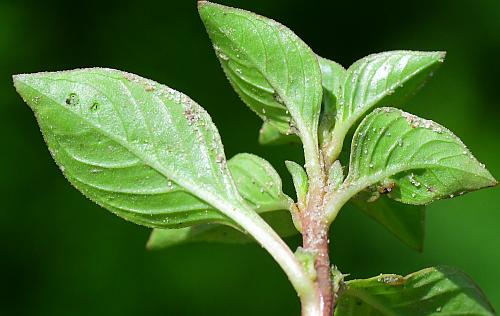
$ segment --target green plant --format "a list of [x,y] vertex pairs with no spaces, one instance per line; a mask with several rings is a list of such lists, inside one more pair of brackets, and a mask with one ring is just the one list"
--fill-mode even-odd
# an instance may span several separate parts
[[[186,95],[149,80],[116,70],[97,68],[13,76],[16,89],[33,110],[52,155],[69,181],[85,195],[103,207],[132,222],[155,228],[148,243],[150,248],[162,248],[184,242],[201,240],[208,241],[242,242],[254,239],[266,249],[284,270],[301,299],[304,315],[360,315],[428,315],[436,313],[451,315],[493,315],[494,311],[478,287],[464,273],[448,267],[428,268],[407,276],[383,275],[370,279],[344,281],[344,275],[329,263],[328,230],[343,205],[352,203],[378,221],[410,247],[422,249],[424,204],[481,188],[496,185],[496,181],[454,134],[438,124],[386,106],[398,106],[421,86],[444,59],[444,53],[399,51],[371,55],[358,61],[346,70],[335,62],[316,56],[294,33],[275,21],[245,11],[199,1],[199,11],[227,77],[243,101],[264,120],[259,139],[262,144],[301,143],[304,149],[305,168],[287,160],[286,165],[292,176],[297,196],[296,203],[281,191],[281,178],[268,162],[252,154],[240,154],[226,161],[219,135],[208,114]],[[293,253],[281,238],[299,232],[303,235],[303,245]],[[352,138],[349,153],[343,143]]]

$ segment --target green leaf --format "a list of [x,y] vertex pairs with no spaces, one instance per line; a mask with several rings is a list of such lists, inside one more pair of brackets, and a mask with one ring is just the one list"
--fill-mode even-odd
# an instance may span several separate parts
[[378,192],[398,201],[416,205],[429,203],[437,199],[446,198],[485,187],[497,185],[496,181],[483,165],[477,161],[463,143],[452,132],[438,124],[415,116],[394,108],[378,108],[364,119],[356,131],[352,144],[349,173],[341,190],[348,196],[353,193],[357,193],[366,188],[374,192]]
[[218,132],[206,111],[185,95],[152,81],[117,70],[94,68],[60,72],[19,75],[14,77],[15,87],[35,113],[45,139],[52,155],[64,174],[73,185],[93,201],[116,214],[135,223],[157,228],[176,227],[211,222],[233,223],[224,213],[233,215],[243,202],[234,184],[228,168]]
[[331,130],[335,123],[335,119],[337,112],[337,108],[342,97],[342,89],[347,73],[345,69],[340,64],[322,57],[318,56],[318,59],[322,75],[323,96],[322,105],[323,106],[322,111],[319,130],[323,141],[327,140],[331,135]]
[[277,22],[250,12],[207,2],[199,1],[199,10],[201,18],[214,45],[214,49],[229,80],[243,101],[266,122],[268,122],[284,134],[298,133],[304,143],[316,143],[318,122],[321,108],[322,89],[321,84],[321,73],[316,56],[306,44],[290,30]]
[[259,132],[259,143],[262,145],[273,145],[296,144],[300,144],[301,142],[299,138],[295,135],[291,134],[289,135],[283,134],[275,127],[268,122],[264,122]]
[[308,178],[305,170],[298,164],[292,161],[285,161],[286,166],[289,172],[292,176],[293,181],[297,196],[297,199],[299,207],[302,211],[305,207],[306,197],[308,190]]
[[235,156],[228,161],[228,166],[232,174],[237,187],[241,195],[251,207],[260,213],[277,210],[288,210],[293,202],[289,197],[282,192],[282,183],[279,175],[269,162],[255,155],[243,153]]
[[336,160],[331,166],[329,171],[328,174],[328,180],[327,184],[329,193],[330,192],[332,192],[338,188],[342,183],[344,179],[344,171],[342,166],[339,160]]
[[363,280],[356,280],[348,281],[345,290],[342,294],[336,306],[335,315],[342,316],[358,316],[362,315],[385,316],[396,316],[403,315],[407,316],[456,315],[492,316],[496,313],[480,289],[469,276],[456,269],[448,267],[436,267],[422,270],[403,277],[398,275],[388,274]]
[[[282,181],[278,174],[269,162],[255,155],[243,153],[235,156],[228,161],[228,165],[240,194],[252,208],[262,216],[280,236],[285,237],[298,234],[291,219],[289,210],[294,202],[282,192]],[[152,249],[163,248],[186,242],[209,241],[232,243],[239,243],[253,241],[251,237],[240,231],[236,227],[216,224],[205,224],[196,226],[178,229],[154,230],[148,242],[148,247]]]
[[378,106],[399,105],[406,100],[406,98],[414,93],[443,61],[445,56],[444,52],[392,51],[370,55],[356,62],[348,69],[342,89],[342,100],[338,106],[335,126],[333,130],[333,139],[328,157],[333,161],[341,150],[343,141],[350,128],[364,116],[371,109]]
[[418,251],[422,252],[425,232],[425,206],[420,205],[416,206],[403,204],[390,199],[386,196],[382,196],[373,202],[368,202],[367,197],[360,194],[351,200],[351,204],[382,225],[405,244],[410,247]]

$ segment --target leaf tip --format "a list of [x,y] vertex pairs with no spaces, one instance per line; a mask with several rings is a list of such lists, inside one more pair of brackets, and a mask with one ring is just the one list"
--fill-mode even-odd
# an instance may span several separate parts
[[437,51],[436,53],[437,59],[439,63],[443,63],[445,58],[447,54],[447,52],[445,51]]
[[200,8],[209,3],[209,2],[204,0],[201,0],[197,1],[197,5],[199,9]]
[[26,74],[14,74],[16,75],[12,75],[12,77],[13,83],[17,90],[19,88],[19,84],[25,82],[28,75]]

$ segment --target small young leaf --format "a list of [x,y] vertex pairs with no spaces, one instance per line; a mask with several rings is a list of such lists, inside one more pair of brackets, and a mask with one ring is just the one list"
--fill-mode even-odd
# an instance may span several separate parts
[[353,316],[366,315],[389,316],[403,315],[408,316],[435,315],[462,315],[491,316],[495,315],[495,311],[480,289],[471,278],[462,272],[450,267],[436,267],[421,270],[404,277],[392,274],[387,274],[372,278],[348,281],[345,290],[342,294],[336,306],[335,315],[342,316]]
[[328,191],[332,192],[333,191],[337,189],[342,183],[344,179],[344,173],[343,168],[339,160],[336,160],[331,166],[328,174],[329,176],[327,185],[328,187]]
[[322,57],[318,56],[318,59],[322,75],[323,97],[322,104],[322,110],[319,130],[322,137],[322,142],[326,141],[331,135],[331,130],[335,123],[335,119],[338,107],[342,97],[342,89],[347,73],[345,69],[337,63]]
[[199,8],[200,15],[214,46],[215,51],[230,82],[245,103],[265,121],[270,123],[283,134],[298,133],[301,138],[307,137],[309,142],[316,140],[318,123],[321,107],[322,90],[321,85],[321,73],[316,56],[305,43],[286,27],[270,19],[242,10],[211,3],[204,1],[199,1]]
[[297,196],[298,205],[300,210],[304,210],[306,202],[306,197],[308,190],[308,178],[306,173],[304,169],[298,164],[292,161],[285,161],[286,166],[288,170],[292,176],[293,181]]
[[20,75],[14,77],[15,87],[35,113],[45,139],[52,155],[68,180],[88,197],[105,208],[130,221],[151,227],[176,227],[209,222],[231,222],[225,214],[231,213],[243,203],[227,167],[225,156],[218,132],[207,113],[197,104],[186,96],[158,83],[127,73],[109,69],[93,68],[61,72]]
[[341,149],[344,138],[351,127],[358,121],[371,109],[378,106],[399,105],[409,96],[413,94],[443,61],[445,53],[439,52],[392,51],[370,55],[356,62],[348,69],[342,89],[342,99],[338,106],[333,135],[336,139],[332,145],[331,152],[327,153],[330,159],[335,159]]
[[273,145],[296,144],[300,144],[301,142],[299,137],[293,134],[287,135],[282,133],[275,127],[268,122],[264,122],[259,132],[259,143],[262,145]]
[[[239,192],[249,205],[267,221],[280,236],[285,237],[298,234],[290,217],[290,209],[293,202],[289,197],[282,192],[282,181],[278,174],[269,162],[255,155],[243,153],[235,156],[228,160],[228,166],[234,179]],[[154,249],[163,248],[186,242],[207,241],[213,241],[231,243],[239,243],[252,241],[253,239],[240,230],[234,225],[205,224],[186,228],[162,230],[154,230],[148,243],[148,247]]]
[[410,247],[418,251],[422,251],[425,231],[425,206],[419,205],[406,205],[390,199],[386,196],[381,196],[375,201],[371,202],[367,202],[368,197],[362,192],[350,201],[353,206],[366,214],[382,225],[405,244]]
[[232,174],[237,187],[241,195],[251,207],[259,213],[276,210],[288,210],[293,202],[289,197],[282,192],[282,183],[279,175],[269,162],[255,155],[243,153],[235,156],[228,161],[228,166]]
[[366,117],[356,131],[352,144],[349,173],[341,190],[345,190],[348,195],[366,189],[385,194],[398,201],[416,205],[429,203],[437,199],[446,198],[485,187],[497,185],[496,181],[483,165],[477,161],[463,143],[449,130],[434,122],[422,119],[397,109],[391,108],[379,108]]

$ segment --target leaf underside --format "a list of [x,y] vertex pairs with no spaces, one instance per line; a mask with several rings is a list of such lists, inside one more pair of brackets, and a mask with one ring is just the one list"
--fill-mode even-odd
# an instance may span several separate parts
[[111,69],[92,68],[69,71],[15,76],[14,80],[17,90],[34,111],[51,154],[69,181],[85,195],[103,207],[122,217],[135,223],[152,227],[179,227],[201,223],[215,222],[228,223],[232,222],[217,209],[232,209],[241,200],[229,172],[218,132],[207,113],[198,105],[186,96],[167,87],[135,75]]
[[230,82],[243,101],[266,122],[276,128],[280,133],[287,134],[297,133],[301,136],[316,137],[321,105],[322,92],[321,85],[321,73],[316,56],[306,44],[289,29],[275,21],[243,10],[206,2],[199,2],[199,10],[201,18],[213,43],[215,51]]
[[469,276],[456,269],[448,267],[436,267],[421,270],[404,277],[392,274],[387,274],[372,278],[348,281],[345,290],[342,294],[336,306],[335,315],[342,316],[358,316],[362,315],[385,316],[397,316],[401,315],[410,316],[452,315],[489,316],[496,315],[494,310],[480,289]]

